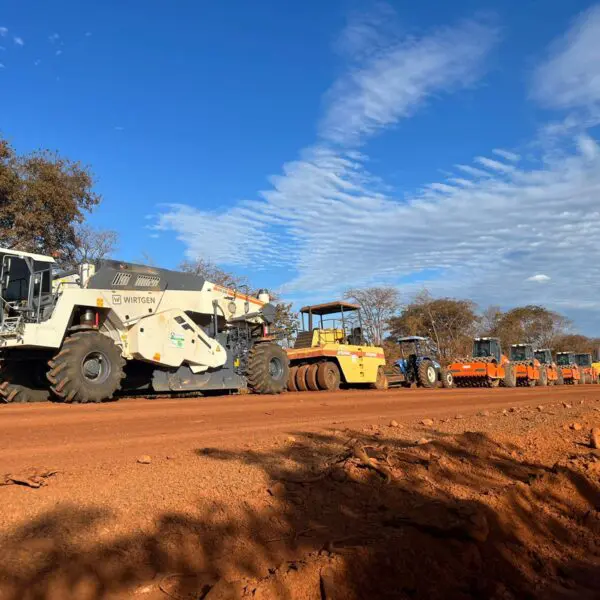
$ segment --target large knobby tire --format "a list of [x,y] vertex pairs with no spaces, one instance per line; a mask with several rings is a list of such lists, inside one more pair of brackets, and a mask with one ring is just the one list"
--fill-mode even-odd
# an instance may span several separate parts
[[249,388],[255,393],[262,394],[279,394],[286,388],[289,376],[289,360],[284,350],[277,344],[270,342],[256,343],[249,352],[248,365],[246,375]]
[[51,368],[47,375],[52,391],[61,399],[66,402],[101,402],[112,398],[115,392],[121,388],[121,381],[125,376],[123,369],[126,363],[119,349],[110,338],[96,331],[85,331],[75,333],[64,340],[61,350],[48,364]]
[[299,391],[296,385],[296,376],[298,368],[297,366],[293,366],[289,368],[289,371],[287,387],[288,391],[293,392]]
[[541,386],[544,387],[548,385],[548,375],[547,371],[545,367],[540,367],[539,372],[539,377],[537,381],[537,386]]
[[329,361],[324,361],[318,365],[317,379],[320,390],[331,391],[335,391],[339,389],[341,381],[341,376],[339,368],[336,363]]
[[383,366],[379,366],[377,371],[376,380],[375,382],[371,384],[372,389],[381,390],[387,390],[389,386],[389,383]]
[[503,381],[504,387],[514,388],[517,384],[516,372],[514,366],[511,364],[506,364],[504,368],[505,370],[505,375]]
[[437,382],[437,371],[432,361],[426,359],[421,361],[418,367],[418,376],[419,384],[423,387],[428,388],[432,388],[436,386]]
[[0,402],[9,403],[21,403],[42,402],[50,399],[50,390],[47,382],[44,376],[44,363],[40,361],[5,361],[0,370]]
[[558,385],[564,385],[564,377],[562,371],[562,370],[559,366],[557,369],[557,378],[555,384]]
[[309,365],[308,369],[306,371],[306,383],[309,391],[319,391],[319,387],[317,378],[318,372],[318,363],[314,363]]
[[304,392],[309,390],[306,376],[308,370],[311,365],[307,364],[299,366],[296,375],[296,386],[298,390]]
[[453,388],[455,384],[454,381],[453,375],[450,371],[446,369],[442,369],[440,374],[441,382],[443,388],[449,389]]

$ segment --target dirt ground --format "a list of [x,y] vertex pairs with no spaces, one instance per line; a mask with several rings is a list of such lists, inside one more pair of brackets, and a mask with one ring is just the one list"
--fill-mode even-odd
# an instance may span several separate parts
[[45,405],[0,406],[0,600],[230,599],[356,600],[368,598],[433,599],[600,599],[600,451],[594,448],[591,431],[600,426],[600,386],[522,389],[405,390],[288,394],[277,397],[239,397],[133,400],[91,406]]

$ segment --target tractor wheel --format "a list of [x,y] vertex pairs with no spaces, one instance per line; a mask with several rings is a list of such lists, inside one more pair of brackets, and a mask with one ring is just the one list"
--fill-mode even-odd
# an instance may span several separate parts
[[548,375],[547,371],[545,367],[541,367],[540,369],[539,378],[536,383],[537,383],[537,386],[541,386],[544,387],[548,385]]
[[557,378],[555,382],[555,385],[564,385],[564,379],[562,371],[562,369],[558,368],[557,371]]
[[339,368],[336,363],[330,361],[326,361],[319,364],[317,375],[317,380],[320,390],[335,391],[339,389],[341,381],[341,376]]
[[308,391],[307,378],[307,372],[311,365],[307,364],[299,365],[296,375],[296,385],[299,391],[303,392]]
[[517,383],[516,373],[513,365],[508,363],[505,367],[505,375],[503,381],[504,388],[505,387],[513,388],[516,387]]
[[492,388],[496,388],[500,386],[501,382],[501,380],[497,378],[489,378],[489,386]]
[[287,387],[288,391],[293,392],[294,392],[298,391],[298,387],[297,389],[295,378],[296,380],[296,374],[298,369],[297,365],[289,368],[289,373]]
[[44,366],[44,362],[30,361],[7,361],[3,365],[0,371],[0,402],[11,403],[23,403],[42,402],[50,399],[50,392],[49,387],[43,376]]
[[454,387],[454,379],[452,373],[446,369],[442,369],[440,374],[441,382],[443,388],[449,389]]
[[112,398],[114,393],[121,387],[121,381],[125,375],[123,369],[125,361],[122,357],[119,349],[110,338],[96,331],[85,331],[76,333],[66,338],[59,353],[47,364],[52,368],[47,374],[47,378],[50,382],[52,391],[65,402],[99,402]]
[[318,364],[314,363],[309,365],[308,369],[306,371],[306,383],[309,391],[319,391],[319,387],[317,379],[318,369]]
[[289,378],[289,360],[284,350],[278,345],[274,343],[265,342],[261,343],[256,343],[250,350],[246,375],[248,385],[252,392],[259,394],[280,394],[285,388]]
[[431,360],[422,360],[418,367],[418,378],[419,384],[423,387],[428,388],[432,388],[436,386],[437,380],[437,374],[436,369]]
[[527,378],[526,381],[526,385],[529,387],[535,387],[537,383],[538,382],[534,379]]
[[377,372],[376,381],[370,385],[372,389],[381,390],[387,390],[389,386],[388,380],[384,370],[384,366],[379,366]]

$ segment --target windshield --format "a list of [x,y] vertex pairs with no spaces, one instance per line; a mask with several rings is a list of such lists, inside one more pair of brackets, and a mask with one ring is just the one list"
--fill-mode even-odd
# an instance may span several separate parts
[[544,364],[548,364],[551,362],[551,358],[547,356],[547,352],[545,351],[536,351],[534,355],[537,360],[541,363]]
[[587,354],[577,354],[575,357],[576,363],[578,366],[587,367],[591,366],[591,356]]
[[523,361],[531,359],[531,351],[529,347],[523,346],[518,346],[516,347],[511,347],[511,360],[516,361]]
[[563,366],[571,364],[572,360],[572,355],[568,354],[557,354],[557,364]]
[[494,357],[498,360],[500,359],[499,354],[497,342],[494,340],[476,340],[474,343],[474,347],[473,356],[477,358],[478,357]]

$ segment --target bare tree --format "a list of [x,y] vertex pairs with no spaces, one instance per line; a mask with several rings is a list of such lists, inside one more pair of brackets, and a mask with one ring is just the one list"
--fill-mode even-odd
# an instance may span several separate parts
[[246,278],[224,270],[219,267],[210,261],[200,258],[184,261],[179,265],[182,271],[195,274],[204,278],[212,283],[223,286],[237,288],[247,286],[248,282]]
[[87,225],[78,225],[75,229],[75,241],[73,249],[67,258],[59,261],[59,265],[66,270],[75,268],[79,265],[87,262],[92,263],[109,256],[117,249],[118,236],[117,232],[110,230],[95,229]]
[[363,323],[367,337],[374,345],[381,345],[388,327],[388,322],[396,313],[400,305],[399,294],[398,290],[393,287],[373,287],[361,289],[350,289],[345,292],[344,298],[352,301],[360,306],[362,311]]

